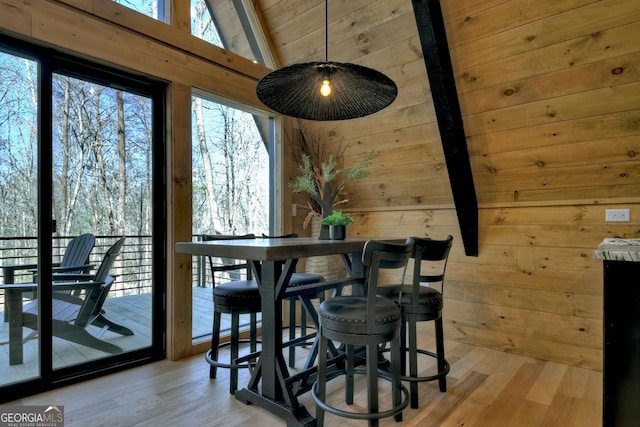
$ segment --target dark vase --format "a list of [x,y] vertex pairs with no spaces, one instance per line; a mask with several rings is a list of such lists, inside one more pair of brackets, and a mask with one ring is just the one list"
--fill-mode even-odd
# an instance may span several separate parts
[[[320,227],[320,232],[318,238],[320,240],[330,240],[330,234],[329,230],[330,226],[329,225],[321,224]],[[325,218],[330,215],[331,211],[332,210],[326,209],[322,209],[322,216],[321,221]]]
[[346,236],[346,226],[344,225],[330,225],[329,228],[330,239],[333,240],[344,240]]
[[320,233],[318,237],[319,240],[329,240],[330,238],[330,227],[331,226],[322,224],[320,229]]

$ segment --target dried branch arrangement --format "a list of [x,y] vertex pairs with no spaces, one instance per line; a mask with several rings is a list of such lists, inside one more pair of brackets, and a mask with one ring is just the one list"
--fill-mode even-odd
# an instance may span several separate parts
[[329,216],[335,207],[348,202],[346,198],[340,197],[345,186],[368,175],[373,159],[378,155],[375,150],[364,153],[362,161],[347,167],[342,167],[343,159],[346,146],[339,145],[335,154],[329,153],[327,148],[328,144],[326,138],[323,134],[300,130],[294,154],[300,173],[290,186],[294,192],[304,193],[309,196],[306,208],[310,209],[303,225],[305,229],[315,215],[322,218]]

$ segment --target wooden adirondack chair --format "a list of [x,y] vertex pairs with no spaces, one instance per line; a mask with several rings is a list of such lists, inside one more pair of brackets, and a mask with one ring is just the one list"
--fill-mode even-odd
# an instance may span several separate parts
[[76,237],[69,242],[62,259],[59,263],[53,263],[53,273],[83,272],[86,273],[90,270],[91,266],[89,263],[89,256],[95,244],[95,235],[87,233]]
[[[62,275],[57,276],[53,284],[53,310],[52,327],[54,336],[103,351],[112,354],[117,354],[123,351],[120,347],[100,339],[107,329],[123,335],[134,335],[131,330],[108,320],[101,311],[111,286],[115,279],[109,272],[123,245],[125,239],[124,236],[115,242],[106,253],[101,264],[95,274],[91,276],[91,280],[78,281],[78,275],[71,275],[66,278]],[[20,292],[35,288],[35,284],[0,285],[0,289],[6,289],[8,296],[8,307],[10,322],[10,364],[22,364],[22,345],[24,341],[33,338],[36,334],[30,334],[23,340],[21,328],[26,327],[37,332],[38,328],[38,299],[33,300],[22,306]],[[90,334],[86,329],[90,324],[101,328],[99,332],[95,335]]]
[[[92,266],[88,264],[89,256],[95,244],[95,235],[88,233],[76,237],[70,240],[66,248],[62,259],[60,262],[52,264],[54,273],[79,272],[87,273]],[[14,283],[16,271],[27,270],[32,273],[36,272],[37,264],[18,264],[16,265],[6,265],[2,266],[4,277],[4,283],[9,284]]]
[[[95,235],[88,233],[76,237],[70,240],[66,248],[62,259],[60,262],[52,264],[54,274],[65,273],[89,273],[92,266],[89,263],[89,256],[95,244]],[[5,284],[12,284],[15,280],[15,272],[22,271],[26,270],[33,275],[33,282],[37,282],[37,264],[17,264],[15,265],[8,265],[2,266],[4,281]],[[4,320],[8,322],[8,310],[5,309]],[[37,297],[33,294],[32,298]]]

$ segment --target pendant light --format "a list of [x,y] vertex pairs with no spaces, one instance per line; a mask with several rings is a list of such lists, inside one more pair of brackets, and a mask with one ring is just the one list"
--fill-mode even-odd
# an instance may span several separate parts
[[302,119],[321,121],[353,119],[369,115],[381,110],[391,104],[397,96],[397,87],[393,81],[381,72],[360,65],[328,61],[328,0],[325,0],[325,61],[295,64],[278,69],[264,76],[258,83],[256,92],[259,99],[270,108],[282,114]]

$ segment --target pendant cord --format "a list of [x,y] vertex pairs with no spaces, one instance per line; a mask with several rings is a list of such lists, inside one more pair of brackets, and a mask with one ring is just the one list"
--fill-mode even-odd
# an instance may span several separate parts
[[328,0],[325,0],[325,62],[328,63]]

